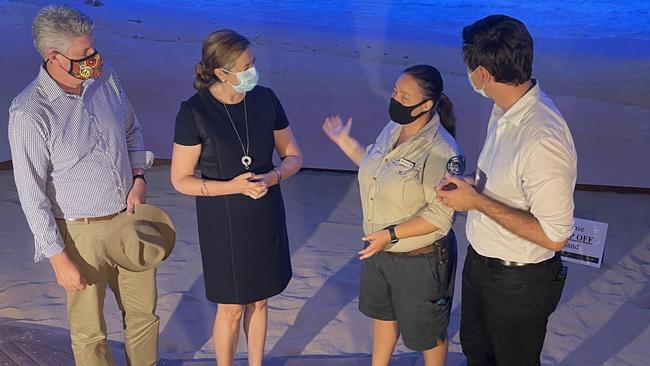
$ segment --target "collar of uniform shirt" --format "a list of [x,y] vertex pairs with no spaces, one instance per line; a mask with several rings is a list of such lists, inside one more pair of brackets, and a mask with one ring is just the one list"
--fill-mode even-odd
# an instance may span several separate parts
[[[412,144],[423,140],[427,142],[431,142],[437,133],[440,126],[439,115],[436,113],[427,124],[426,124],[413,136],[408,140],[404,143]],[[395,143],[399,137],[399,131],[401,131],[402,126],[394,122],[392,127],[391,125],[390,133],[386,137],[387,141],[382,142],[380,147],[392,148],[395,144]],[[383,151],[385,153],[387,152]]]
[[495,113],[495,117],[499,115],[501,116],[497,118],[498,123],[505,122],[510,122],[517,126],[519,124],[532,105],[539,99],[540,93],[540,89],[538,81],[536,79],[532,79],[534,84],[532,88],[518,100],[504,113],[502,109],[495,104],[494,107]]
[[[60,97],[69,95],[75,97],[80,97],[72,94],[67,94],[49,74],[45,68],[45,63],[40,68],[38,78],[39,85],[43,91],[47,98],[50,103]],[[82,82],[82,92],[81,99],[86,93],[88,87],[94,83],[95,79],[90,79]]]

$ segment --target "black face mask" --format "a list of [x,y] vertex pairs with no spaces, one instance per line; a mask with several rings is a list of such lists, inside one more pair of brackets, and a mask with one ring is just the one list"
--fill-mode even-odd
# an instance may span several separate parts
[[401,125],[405,125],[409,124],[413,122],[425,114],[430,111],[424,111],[419,114],[415,116],[411,116],[411,112],[429,100],[430,99],[426,99],[419,103],[415,105],[411,106],[405,106],[393,98],[391,98],[389,109],[389,113],[391,120]]

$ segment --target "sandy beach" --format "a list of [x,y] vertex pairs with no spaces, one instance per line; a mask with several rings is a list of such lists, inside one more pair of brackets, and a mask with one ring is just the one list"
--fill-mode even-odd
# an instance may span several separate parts
[[[461,26],[488,13],[503,12],[521,17],[528,23],[536,43],[535,74],[544,90],[550,94],[570,125],[578,152],[578,184],[650,188],[648,163],[650,134],[650,6],[645,1],[607,2],[606,10],[590,8],[589,2],[577,2],[570,6],[544,0],[518,5],[502,0],[488,6],[460,0],[436,6],[426,1],[395,5],[390,0],[344,2],[326,1],[306,3],[296,0],[252,3],[195,1],[105,1],[95,8],[80,1],[64,1],[77,6],[96,20],[97,48],[120,76],[142,124],[146,146],[160,158],[170,158],[175,118],[180,102],[192,96],[193,66],[199,59],[202,40],[211,30],[233,28],[252,39],[262,84],[273,88],[281,99],[305,156],[305,167],[345,170],[355,169],[319,129],[324,117],[333,114],[354,117],[353,134],[362,142],[370,144],[388,119],[388,99],[394,80],[406,66],[430,62],[441,70],[458,118],[458,137],[471,167],[475,166],[492,104],[471,90],[459,49]],[[288,290],[271,300],[267,351],[270,365],[367,365],[370,348],[370,321],[357,310],[359,262],[355,257],[361,238],[361,210],[355,173],[305,170],[283,184],[294,271]],[[599,269],[569,263],[569,278],[559,307],[551,317],[542,359],[544,365],[571,365],[646,366],[650,355],[650,198],[647,194],[576,192],[576,217],[609,223],[604,266]],[[34,350],[63,364],[70,363],[64,293],[47,263],[33,264],[33,240],[18,201],[12,171],[0,171],[0,292],[0,343]],[[169,183],[169,167],[157,167],[148,172],[149,201],[165,209],[172,216],[178,231],[176,249],[158,271],[161,365],[209,365],[215,357],[209,337],[215,306],[205,300],[193,199],[176,193]],[[11,159],[6,134],[10,100],[35,78],[41,59],[32,46],[31,21],[45,0],[0,0],[0,81],[0,162]],[[106,302],[108,330],[114,355],[123,365],[121,316],[110,294]],[[458,337],[460,313],[460,267],[449,333],[451,344],[449,365],[464,365]],[[394,365],[422,365],[422,359],[399,343]],[[465,217],[460,214],[454,226],[459,242],[459,266],[466,251]],[[246,355],[243,339],[237,351],[239,359]]]
[[[361,244],[361,213],[355,174],[304,171],[283,184],[294,271],[293,279],[282,294],[271,299],[267,354],[273,360],[292,359],[298,365],[309,365],[294,360],[316,359],[314,365],[367,365],[370,348],[370,320],[358,311],[358,279],[360,263],[355,254]],[[610,223],[603,265],[600,269],[569,263],[569,277],[560,305],[549,321],[548,332],[542,359],[546,365],[572,365],[645,366],[650,357],[650,266],[650,212],[647,195],[577,192],[575,216]],[[174,220],[178,231],[176,247],[170,258],[159,267],[158,278],[159,299],[158,312],[161,318],[160,356],[168,365],[193,364],[188,362],[207,362],[214,357],[210,336],[214,305],[205,301],[193,199],[175,193],[169,182],[169,167],[158,167],[149,172],[149,202],[164,208]],[[8,325],[52,333],[44,342],[55,349],[65,350],[67,335],[64,291],[58,286],[48,263],[32,263],[33,247],[30,233],[19,206],[12,175],[8,172],[0,172],[0,185],[10,189],[0,192],[0,299],[0,329]],[[465,216],[459,216],[454,226],[459,245],[459,271],[450,328],[450,365],[464,365],[458,336],[460,313],[460,272],[467,246],[464,230]],[[122,362],[121,316],[110,293],[106,301],[107,324],[114,355]],[[418,364],[419,356],[406,349],[400,341],[396,353],[406,365]],[[238,357],[245,357],[245,343],[242,338],[238,350]]]
[[[544,90],[551,95],[570,125],[579,155],[579,184],[650,188],[650,169],[646,169],[650,134],[650,20],[645,12],[650,6],[641,1],[626,2],[627,6],[614,2],[600,9],[590,9],[587,4],[577,4],[574,9],[557,4],[551,9],[543,8],[544,3],[513,6],[498,1],[491,5],[472,6],[468,1],[451,2],[443,8],[432,5],[392,5],[387,1],[345,3],[336,6],[332,1],[315,2],[307,7],[294,0],[272,5],[263,2],[245,5],[231,1],[219,2],[104,1],[103,7],[86,6],[83,1],[69,1],[96,19],[97,47],[119,74],[142,122],[147,146],[161,158],[170,158],[174,121],[180,102],[192,96],[193,66],[199,60],[201,42],[209,32],[223,28],[233,28],[248,36],[253,43],[262,84],[273,87],[283,103],[298,139],[302,141],[306,167],[352,170],[353,166],[322,135],[320,125],[325,116],[336,114],[355,118],[354,132],[361,142],[370,143],[386,122],[388,99],[395,79],[406,66],[428,62],[440,68],[446,83],[446,92],[455,104],[458,121],[458,138],[466,153],[469,166],[474,166],[484,138],[486,121],[493,105],[470,90],[460,52],[460,32],[463,25],[489,13],[504,12],[517,16],[529,23],[536,45],[535,74]],[[35,77],[40,60],[32,45],[30,27],[34,14],[46,1],[4,1],[0,2],[0,33],[12,36],[0,38],[0,44],[7,50],[0,59],[0,73],[4,82],[0,92],[0,109],[8,110],[9,102]],[[6,125],[0,117],[0,161],[10,160],[6,140]]]

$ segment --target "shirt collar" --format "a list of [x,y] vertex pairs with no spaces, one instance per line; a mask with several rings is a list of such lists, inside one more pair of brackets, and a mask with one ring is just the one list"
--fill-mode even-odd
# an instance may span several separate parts
[[502,109],[495,104],[494,112],[497,117],[499,117],[499,121],[509,122],[515,125],[519,125],[519,124],[532,105],[533,105],[539,100],[540,92],[539,82],[535,79],[531,79],[533,83],[533,87],[518,100],[504,113]]
[[[65,92],[54,79],[50,76],[45,67],[45,63],[43,63],[40,68],[38,76],[38,83],[47,98],[48,102],[51,102],[62,96],[66,95],[70,95]],[[88,88],[94,81],[94,79],[90,79],[82,82],[82,95],[79,97],[83,98]]]
[[[418,132],[403,144],[414,144],[423,141],[428,142],[426,143],[432,142],[441,125],[438,113],[435,113],[428,123],[423,126]],[[391,122],[390,130],[386,137],[385,141],[382,143],[384,152],[390,151],[395,144],[401,132],[403,126],[394,122]]]

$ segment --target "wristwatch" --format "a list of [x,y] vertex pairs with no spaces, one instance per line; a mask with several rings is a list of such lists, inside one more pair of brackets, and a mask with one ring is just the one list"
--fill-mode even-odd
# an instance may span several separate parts
[[397,225],[391,225],[386,228],[389,232],[391,238],[390,243],[393,244],[397,243],[399,240],[399,239],[396,234],[395,230],[395,226]]
[[142,179],[145,184],[146,184],[146,182],[145,175],[143,174],[136,174],[138,175],[134,175],[133,178],[134,182],[137,179]]

